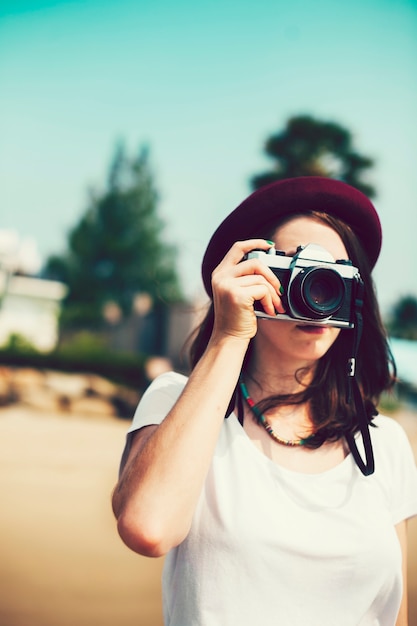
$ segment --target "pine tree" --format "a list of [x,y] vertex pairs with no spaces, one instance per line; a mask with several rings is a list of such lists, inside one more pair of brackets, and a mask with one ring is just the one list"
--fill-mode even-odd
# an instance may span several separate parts
[[417,340],[417,298],[412,295],[408,295],[399,299],[399,300],[394,306],[389,320],[387,325],[390,335],[394,337],[412,340]]
[[251,181],[252,187],[256,189],[277,180],[302,176],[324,176],[341,180],[360,190],[369,197],[373,197],[376,190],[362,179],[364,172],[373,166],[373,159],[361,155],[354,149],[352,135],[347,129],[333,122],[321,121],[309,116],[298,116],[289,119],[284,129],[268,138],[265,145],[265,152],[275,163],[270,171],[254,176]]
[[64,327],[95,327],[102,322],[104,308],[109,302],[118,306],[124,316],[128,316],[132,309],[132,304],[137,294],[146,293],[155,301],[168,303],[181,300],[180,284],[176,269],[174,247],[165,243],[162,237],[164,224],[157,212],[158,199],[149,162],[149,154],[147,148],[142,148],[138,156],[132,159],[128,158],[123,143],[117,146],[109,169],[106,190],[102,193],[91,193],[89,206],[69,235],[67,252],[63,255],[51,257],[47,262],[46,275],[63,280],[70,288],[64,305],[62,323]]

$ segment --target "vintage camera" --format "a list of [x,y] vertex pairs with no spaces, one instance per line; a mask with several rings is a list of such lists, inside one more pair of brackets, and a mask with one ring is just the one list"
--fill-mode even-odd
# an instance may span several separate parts
[[301,320],[311,325],[326,325],[344,328],[354,328],[355,312],[361,306],[363,287],[358,268],[354,267],[350,260],[335,260],[329,252],[320,246],[311,243],[305,246],[300,246],[293,257],[287,257],[283,251],[279,251],[272,247],[268,252],[255,250],[247,254],[246,258],[251,259],[255,258],[260,260],[268,266],[279,279],[284,290],[282,300],[286,311],[285,315],[280,313],[273,317],[266,314],[259,303],[256,303],[255,311],[258,316],[271,319]]

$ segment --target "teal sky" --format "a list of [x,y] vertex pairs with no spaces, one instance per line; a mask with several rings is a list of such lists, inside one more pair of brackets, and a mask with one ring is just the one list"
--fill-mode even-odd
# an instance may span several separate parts
[[101,188],[116,140],[123,137],[131,153],[147,142],[161,199],[159,208],[167,224],[166,238],[180,246],[180,268],[187,293],[194,294],[199,290],[201,255],[214,228],[249,192],[248,179],[270,165],[262,151],[266,137],[282,128],[289,116],[305,113],[341,123],[353,132],[357,149],[377,161],[370,178],[380,192],[375,200],[384,228],[384,248],[376,273],[378,292],[384,308],[406,293],[417,293],[417,171],[417,0],[351,0],[345,3],[330,1],[214,0],[200,4],[190,0],[113,0],[57,1],[1,0],[0,9],[0,228],[13,228],[36,239],[43,256],[64,250],[66,234],[86,208],[88,187]]

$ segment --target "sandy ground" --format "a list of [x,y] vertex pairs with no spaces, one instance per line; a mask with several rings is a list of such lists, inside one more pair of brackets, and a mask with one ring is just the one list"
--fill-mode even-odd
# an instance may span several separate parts
[[110,495],[116,480],[118,463],[128,423],[112,418],[102,419],[47,415],[17,408],[0,409],[0,626],[158,626],[162,624],[160,601],[160,576],[162,561],[143,558],[129,551],[118,538],[110,504]]
[[[57,415],[47,415],[17,407],[0,409],[0,626],[162,626],[160,599],[160,579],[162,560],[147,559],[134,554],[124,547],[117,535],[110,505],[110,494],[116,479],[117,468],[127,423],[113,418],[76,417]],[[417,626],[417,521],[410,522],[410,626]],[[410,436],[417,457],[417,414],[405,413],[400,418]]]

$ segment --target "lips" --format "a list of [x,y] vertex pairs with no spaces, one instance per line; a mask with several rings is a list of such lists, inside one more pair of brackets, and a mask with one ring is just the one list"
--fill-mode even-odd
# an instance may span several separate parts
[[326,328],[325,326],[307,325],[297,325],[297,328],[306,333],[311,334],[322,334],[325,332]]

